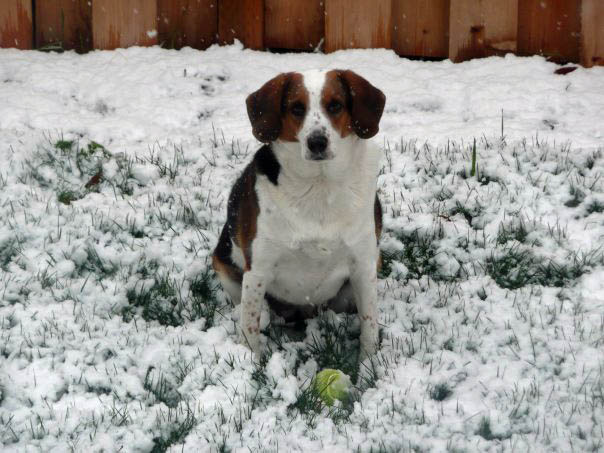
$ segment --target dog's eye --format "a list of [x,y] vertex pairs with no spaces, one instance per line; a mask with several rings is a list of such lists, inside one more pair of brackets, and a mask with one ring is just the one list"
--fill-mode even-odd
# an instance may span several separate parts
[[331,114],[336,114],[342,111],[343,106],[339,101],[333,100],[327,106],[327,111]]
[[299,118],[302,118],[305,114],[306,110],[305,105],[299,102],[296,102],[291,106],[290,111],[293,115]]

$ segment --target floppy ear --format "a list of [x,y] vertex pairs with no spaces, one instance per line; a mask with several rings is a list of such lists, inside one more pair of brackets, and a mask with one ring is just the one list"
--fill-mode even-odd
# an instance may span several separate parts
[[365,79],[354,72],[349,70],[338,71],[338,75],[344,86],[347,92],[347,106],[351,115],[353,128],[356,134],[361,138],[367,139],[376,135],[379,130],[379,123],[384,107],[386,98],[382,91],[372,85]]
[[283,101],[287,92],[291,79],[293,73],[282,73],[266,83],[258,90],[247,97],[246,102],[248,115],[252,126],[254,136],[260,141],[264,143],[268,143],[275,140],[279,137],[282,126],[282,120],[284,105]]

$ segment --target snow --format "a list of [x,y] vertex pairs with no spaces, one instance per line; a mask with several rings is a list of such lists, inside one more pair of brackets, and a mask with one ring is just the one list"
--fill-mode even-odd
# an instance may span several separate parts
[[[538,57],[489,58],[462,63],[408,61],[387,50],[350,50],[328,54],[268,54],[233,45],[200,51],[139,48],[85,54],[0,50],[0,433],[2,451],[148,451],[165,448],[175,451],[353,451],[501,451],[598,451],[604,447],[604,269],[601,255],[604,224],[604,68],[578,69],[564,76],[553,74],[557,66]],[[326,410],[302,413],[294,406],[316,372],[334,358],[313,348],[344,325],[346,354],[358,348],[356,318],[324,314],[331,329],[315,319],[303,331],[282,336],[270,330],[272,352],[260,366],[235,338],[236,313],[220,289],[216,289],[217,310],[196,304],[196,289],[222,225],[229,187],[257,147],[245,111],[245,97],[279,72],[312,68],[351,68],[385,91],[387,102],[377,141],[385,152],[378,186],[386,217],[382,248],[392,259],[389,273],[379,280],[381,351],[373,361],[360,365],[357,396],[345,418]],[[504,272],[498,271],[499,259],[515,253],[521,263]],[[145,293],[160,300],[150,313],[135,304]],[[478,177],[470,177],[471,147],[476,138]],[[102,181],[91,181],[102,168]]]

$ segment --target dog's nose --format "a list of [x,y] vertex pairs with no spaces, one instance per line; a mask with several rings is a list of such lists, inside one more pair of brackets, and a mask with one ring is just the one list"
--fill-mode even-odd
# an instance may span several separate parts
[[307,144],[308,148],[313,154],[318,155],[324,153],[326,149],[328,144],[328,140],[326,136],[322,134],[312,134],[307,140]]

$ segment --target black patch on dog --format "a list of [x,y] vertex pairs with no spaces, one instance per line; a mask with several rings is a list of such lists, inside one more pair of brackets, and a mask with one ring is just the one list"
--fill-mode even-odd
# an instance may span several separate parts
[[230,228],[228,220],[223,229],[216,247],[214,251],[214,255],[221,261],[226,264],[233,266],[235,265],[231,259],[232,247],[231,236],[229,232]]
[[280,165],[270,145],[263,145],[257,152],[254,158],[255,165],[258,173],[266,176],[273,185],[278,185],[278,178],[280,171]]
[[263,145],[256,153],[251,161],[245,168],[242,173],[235,182],[231,190],[228,201],[227,210],[227,220],[221,234],[217,245],[214,251],[214,255],[222,262],[230,266],[238,267],[232,260],[232,241],[236,236],[237,226],[239,222],[250,222],[252,219],[239,218],[240,206],[244,199],[251,196],[254,197],[254,203],[257,203],[255,191],[256,175],[259,174],[265,175],[273,185],[278,185],[278,178],[280,171],[280,165],[273,152],[270,145]]

